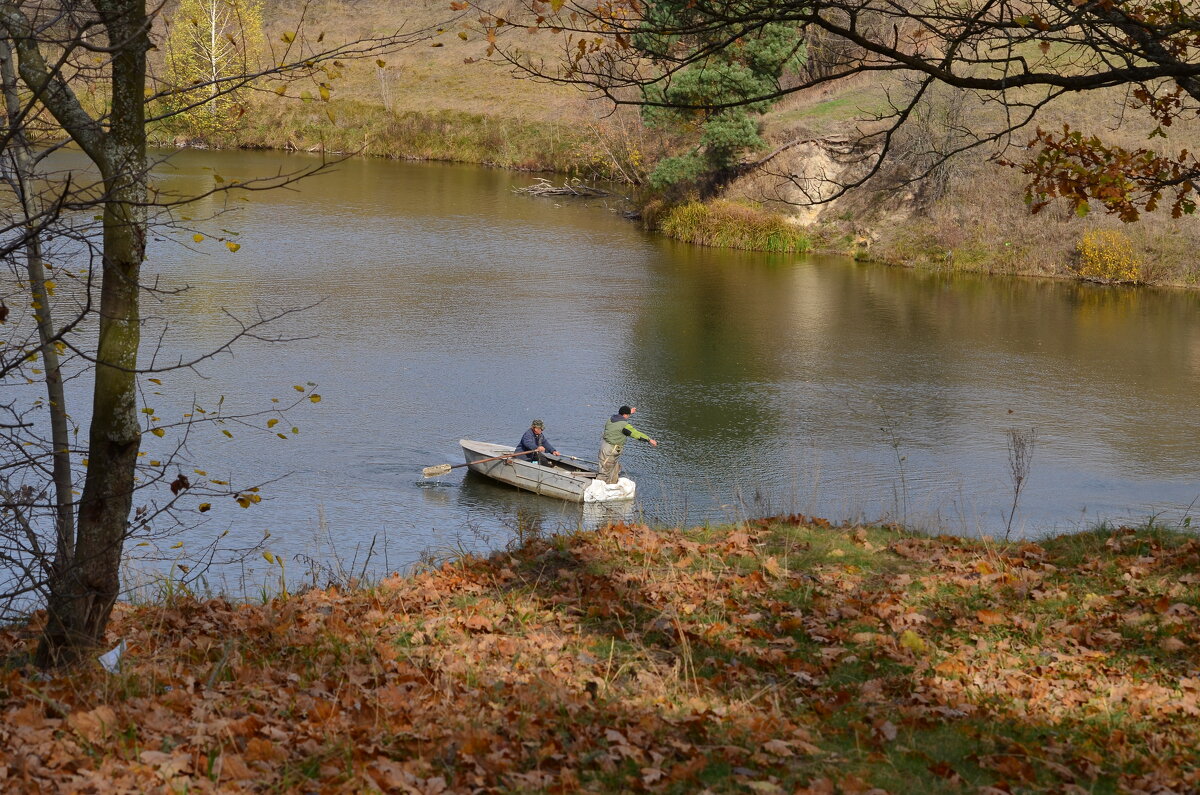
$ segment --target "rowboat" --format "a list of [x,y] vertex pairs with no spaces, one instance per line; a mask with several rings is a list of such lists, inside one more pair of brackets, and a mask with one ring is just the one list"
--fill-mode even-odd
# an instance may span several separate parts
[[620,478],[617,484],[608,484],[599,478],[596,470],[574,462],[562,456],[546,455],[554,464],[549,466],[517,457],[504,457],[515,452],[515,447],[465,439],[459,439],[469,469],[482,475],[518,488],[539,494],[577,503],[607,502],[634,499],[636,484],[628,478]]

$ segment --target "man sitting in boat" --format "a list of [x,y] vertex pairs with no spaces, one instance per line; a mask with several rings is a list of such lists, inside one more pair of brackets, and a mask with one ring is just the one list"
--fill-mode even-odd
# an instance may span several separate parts
[[557,451],[544,435],[544,422],[540,419],[534,419],[529,430],[526,430],[515,449],[517,452],[530,451],[529,455],[517,457],[525,460],[534,461],[545,466],[552,466],[552,461],[545,456],[547,449],[553,455],[559,455]]

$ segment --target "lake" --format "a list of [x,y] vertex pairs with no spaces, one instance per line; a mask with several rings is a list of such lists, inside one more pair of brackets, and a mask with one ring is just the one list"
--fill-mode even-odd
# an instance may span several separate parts
[[[1031,536],[1082,529],[1098,522],[1181,521],[1200,494],[1200,294],[1024,279],[919,273],[831,256],[766,255],[692,247],[645,233],[612,202],[517,195],[533,176],[473,167],[354,159],[284,190],[203,199],[152,243],[146,272],[172,291],[145,302],[148,343],[184,359],[219,347],[237,328],[229,319],[305,306],[273,327],[287,342],[241,341],[190,372],[163,375],[145,398],[166,422],[187,411],[193,396],[209,410],[263,412],[311,381],[322,400],[302,403],[268,433],[266,418],[193,429],[187,441],[193,467],[242,487],[264,482],[262,502],[244,510],[226,496],[194,519],[177,554],[164,538],[150,547],[171,558],[226,534],[224,543],[265,542],[294,578],[321,565],[373,574],[402,569],[420,558],[500,548],[518,533],[590,526],[610,518],[690,525],[796,511],[841,520],[887,520],[955,534]],[[638,500],[610,515],[519,492],[462,473],[425,481],[421,468],[462,461],[459,437],[514,444],[535,417],[561,452],[594,460],[603,423],[623,402],[638,406],[634,424],[662,443],[629,445],[622,463],[638,484]],[[181,151],[157,167],[157,184],[166,192],[196,192],[313,165],[314,155]],[[1009,448],[1011,431],[1037,434],[1029,474],[1013,519]],[[260,578],[270,565],[257,557],[209,572],[223,587]],[[170,430],[161,440],[147,436],[147,459],[163,455],[181,434]]]

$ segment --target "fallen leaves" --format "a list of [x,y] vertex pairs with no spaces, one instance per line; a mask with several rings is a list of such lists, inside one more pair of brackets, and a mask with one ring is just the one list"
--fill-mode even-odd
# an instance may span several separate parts
[[[1168,545],[1122,532],[1074,565],[1043,544],[987,545],[956,539],[909,538],[893,529],[842,527],[790,517],[720,530],[668,531],[626,524],[538,543],[486,560],[468,559],[409,577],[390,576],[364,591],[314,590],[259,605],[177,599],[169,606],[117,607],[111,630],[130,643],[120,681],[95,670],[41,682],[0,669],[0,779],[32,791],[286,790],[310,781],[313,790],[427,793],[490,791],[743,791],[826,795],[976,786],[982,791],[1091,788],[1100,779],[1143,791],[1197,791],[1200,783],[1186,763],[1200,739],[1200,666],[1197,662],[1200,544],[1191,539]],[[0,629],[3,650],[13,654],[30,638]],[[946,727],[969,741],[964,752],[941,747]]]
[[996,626],[1006,624],[1008,620],[1004,614],[996,610],[984,609],[976,611],[976,616],[979,621],[986,626]]
[[163,780],[168,781],[183,773],[190,771],[191,767],[191,754],[184,751],[169,753],[153,750],[144,750],[137,756],[140,761],[154,770]]
[[1179,652],[1189,647],[1187,644],[1175,637],[1165,637],[1159,643],[1159,647],[1163,650],[1169,653]]
[[107,705],[102,705],[92,710],[72,713],[67,720],[68,725],[87,741],[93,743],[97,743],[103,740],[116,728],[117,716],[113,708]]

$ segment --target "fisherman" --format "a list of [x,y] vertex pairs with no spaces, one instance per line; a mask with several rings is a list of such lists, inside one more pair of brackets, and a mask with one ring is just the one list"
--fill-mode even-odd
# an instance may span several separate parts
[[636,412],[636,408],[623,404],[605,425],[598,459],[600,476],[607,484],[617,484],[620,472],[619,459],[626,441],[630,439],[646,440],[653,446],[657,446],[659,442],[634,428],[628,421],[631,415]]
[[530,451],[529,455],[517,457],[524,460],[533,461],[548,467],[553,463],[544,455],[548,449],[553,456],[559,454],[552,444],[544,437],[544,422],[540,419],[534,419],[529,430],[526,430],[515,450],[517,452]]

